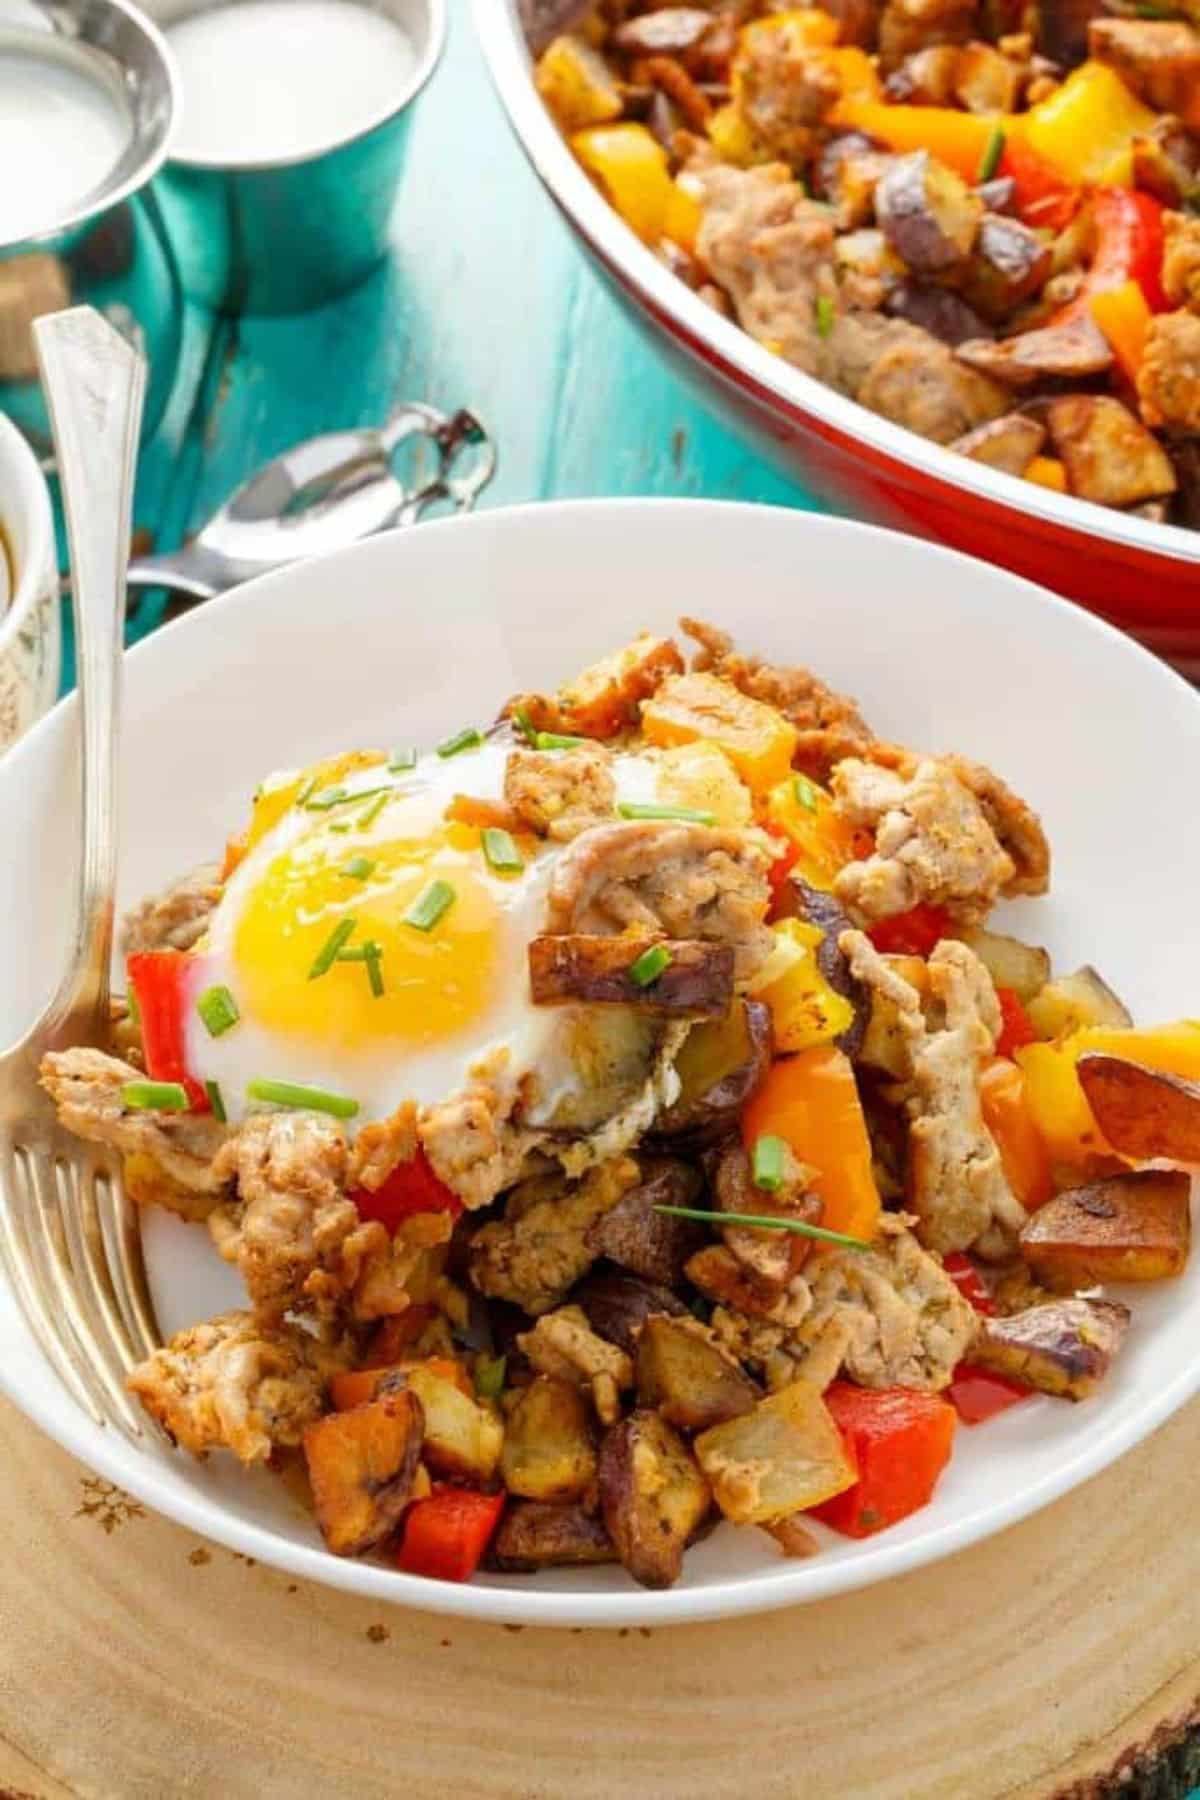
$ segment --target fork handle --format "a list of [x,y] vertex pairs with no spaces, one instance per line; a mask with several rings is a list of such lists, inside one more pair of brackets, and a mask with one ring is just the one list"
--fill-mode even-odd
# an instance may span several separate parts
[[145,381],[145,360],[93,308],[82,306],[39,318],[32,327],[58,462],[70,550],[82,745],[82,846],[76,934],[67,975],[57,997],[62,1026],[74,1031],[93,1020],[100,1024],[107,1005],[113,926],[117,841],[117,757],[125,593],[124,572],[129,559],[133,484]]

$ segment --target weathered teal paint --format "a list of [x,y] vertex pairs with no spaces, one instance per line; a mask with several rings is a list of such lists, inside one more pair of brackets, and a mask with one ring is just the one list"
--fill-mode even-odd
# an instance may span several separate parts
[[[509,134],[474,41],[466,0],[454,0],[447,55],[417,107],[394,229],[394,254],[355,292],[317,311],[293,318],[220,321],[189,309],[179,375],[166,420],[142,459],[136,518],[167,549],[200,524],[255,467],[299,438],[382,419],[401,399],[423,399],[446,409],[469,404],[487,424],[499,447],[500,469],[480,504],[493,505],[550,497],[625,494],[705,495],[811,507],[819,503],[772,469],[707,411],[642,337],[584,259]],[[161,622],[163,598],[143,597],[130,621],[131,640]]]

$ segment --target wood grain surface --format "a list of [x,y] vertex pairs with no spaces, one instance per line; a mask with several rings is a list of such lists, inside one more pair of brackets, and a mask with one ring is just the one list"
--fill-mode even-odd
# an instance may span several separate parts
[[110,1800],[222,1795],[223,1800],[378,1800],[406,1792],[495,1800],[800,1796],[890,1800],[1074,1800],[1183,1794],[1190,1782],[1171,1756],[1200,1707],[1200,1586],[1195,1579],[1194,1500],[1200,1405],[1192,1407],[1094,1483],[985,1545],[886,1586],[784,1613],[676,1630],[555,1632],[477,1625],[399,1610],[304,1583],[194,1538],[99,1482],[0,1402],[0,1539],[8,1547],[0,1580],[0,1793]]

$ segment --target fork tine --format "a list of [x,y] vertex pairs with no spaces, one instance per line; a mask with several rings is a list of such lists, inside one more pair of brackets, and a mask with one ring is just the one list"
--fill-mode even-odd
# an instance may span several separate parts
[[16,1156],[9,1140],[0,1136],[0,1225],[0,1255],[25,1319],[41,1349],[64,1386],[99,1426],[106,1425],[106,1414],[93,1395],[91,1381],[87,1380],[59,1337],[48,1302],[46,1286],[38,1277],[31,1245],[38,1235],[30,1226],[33,1203],[29,1171],[24,1159]]
[[129,1197],[121,1174],[118,1168],[106,1171],[106,1177],[99,1185],[97,1208],[108,1268],[119,1306],[138,1361],[150,1356],[162,1341],[149,1289],[136,1207]]
[[99,1318],[110,1344],[110,1357],[122,1379],[136,1358],[133,1345],[124,1320],[119,1311],[104,1252],[97,1208],[97,1166],[93,1159],[81,1166],[60,1162],[57,1169],[67,1250],[81,1298],[94,1329]]
[[105,1347],[99,1342],[79,1296],[66,1242],[64,1213],[71,1209],[62,1205],[56,1169],[48,1154],[31,1154],[29,1164],[36,1206],[40,1215],[42,1230],[30,1235],[36,1258],[43,1266],[42,1272],[58,1318],[65,1320],[75,1344],[81,1374],[98,1392],[110,1422],[114,1414],[126,1433],[138,1439],[144,1435],[140,1417],[124,1387],[123,1376],[114,1375]]

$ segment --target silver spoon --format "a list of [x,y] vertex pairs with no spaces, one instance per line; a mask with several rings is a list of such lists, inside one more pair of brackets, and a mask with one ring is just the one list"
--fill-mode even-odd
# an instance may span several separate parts
[[[415,401],[400,408],[381,429],[367,428],[319,436],[292,447],[251,476],[182,550],[136,559],[127,571],[130,587],[167,587],[201,601],[269,570],[320,554],[389,528],[416,523],[431,504],[446,500],[458,511],[469,510],[494,473],[497,453],[485,429],[469,410],[448,415]],[[425,439],[436,457],[435,473],[423,485],[408,489],[393,472],[392,462],[402,444]]]

